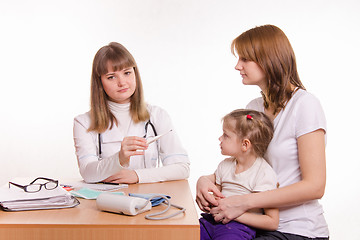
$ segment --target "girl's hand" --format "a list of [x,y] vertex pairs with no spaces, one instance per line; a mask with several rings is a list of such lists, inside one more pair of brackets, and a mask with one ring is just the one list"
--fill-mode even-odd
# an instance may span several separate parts
[[121,148],[119,152],[119,157],[120,165],[124,167],[130,166],[129,165],[130,158],[131,156],[140,155],[144,155],[144,150],[146,150],[148,146],[146,143],[146,139],[139,137],[133,136],[129,136],[131,137],[125,137],[122,142],[121,144]]
[[212,207],[214,206],[218,206],[218,203],[217,198],[222,198],[224,197],[214,183],[215,179],[213,175],[208,175],[210,176],[203,176],[199,178],[197,182],[196,195],[196,201],[200,209],[205,212],[209,212]]
[[247,199],[248,195],[252,195],[250,194],[246,195],[241,195],[231,196],[221,199],[218,200],[218,205],[212,208],[211,208],[210,212],[213,216],[215,221],[224,223],[225,224],[234,219],[240,216],[248,210],[246,206]]
[[120,183],[130,184],[137,183],[139,182],[138,176],[134,170],[126,169],[122,169],[117,173],[102,181],[105,181],[103,182]]

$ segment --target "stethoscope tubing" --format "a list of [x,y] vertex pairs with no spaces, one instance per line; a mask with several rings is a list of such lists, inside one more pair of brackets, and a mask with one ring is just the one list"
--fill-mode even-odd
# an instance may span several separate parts
[[[158,135],[156,131],[155,127],[151,121],[150,120],[150,119],[146,122],[145,127],[145,135],[142,137],[146,138],[147,134],[148,125],[150,125],[153,131],[155,136],[157,136]],[[98,133],[98,154],[100,160],[101,158],[102,150],[101,137],[101,133]]]

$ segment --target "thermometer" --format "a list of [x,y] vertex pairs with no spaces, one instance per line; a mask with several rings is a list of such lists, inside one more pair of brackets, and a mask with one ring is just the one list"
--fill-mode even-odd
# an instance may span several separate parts
[[169,130],[169,131],[157,136],[153,137],[151,137],[147,138],[147,144],[150,144],[157,140],[161,137],[167,134],[173,130]]

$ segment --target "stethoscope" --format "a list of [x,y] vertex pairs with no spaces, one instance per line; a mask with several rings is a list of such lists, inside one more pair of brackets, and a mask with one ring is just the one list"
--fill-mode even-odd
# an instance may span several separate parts
[[[148,120],[145,125],[145,135],[142,137],[145,138],[147,137],[148,127],[150,125],[153,131],[155,137],[156,136],[158,135],[155,128],[153,124],[150,120]],[[101,138],[101,133],[99,133],[98,136],[98,156],[100,161],[102,159],[101,155],[102,153],[102,149],[101,145],[102,147]]]

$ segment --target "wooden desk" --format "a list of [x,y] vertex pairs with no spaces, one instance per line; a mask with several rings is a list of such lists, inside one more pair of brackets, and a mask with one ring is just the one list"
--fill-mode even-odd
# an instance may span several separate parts
[[155,207],[150,211],[134,216],[126,216],[118,214],[99,211],[96,206],[96,200],[91,200],[79,199],[81,204],[74,208],[53,210],[26,211],[20,212],[5,212],[0,210],[0,240],[50,240],[63,240],[61,239],[73,240],[88,239],[86,240],[139,239],[200,239],[200,231],[198,217],[187,180],[182,180],[160,183],[128,185],[130,187],[122,190],[127,193],[160,193],[170,195],[172,203],[185,207],[187,212],[166,220],[147,220],[143,217],[148,213],[157,212],[165,208],[165,206],[159,206]]

